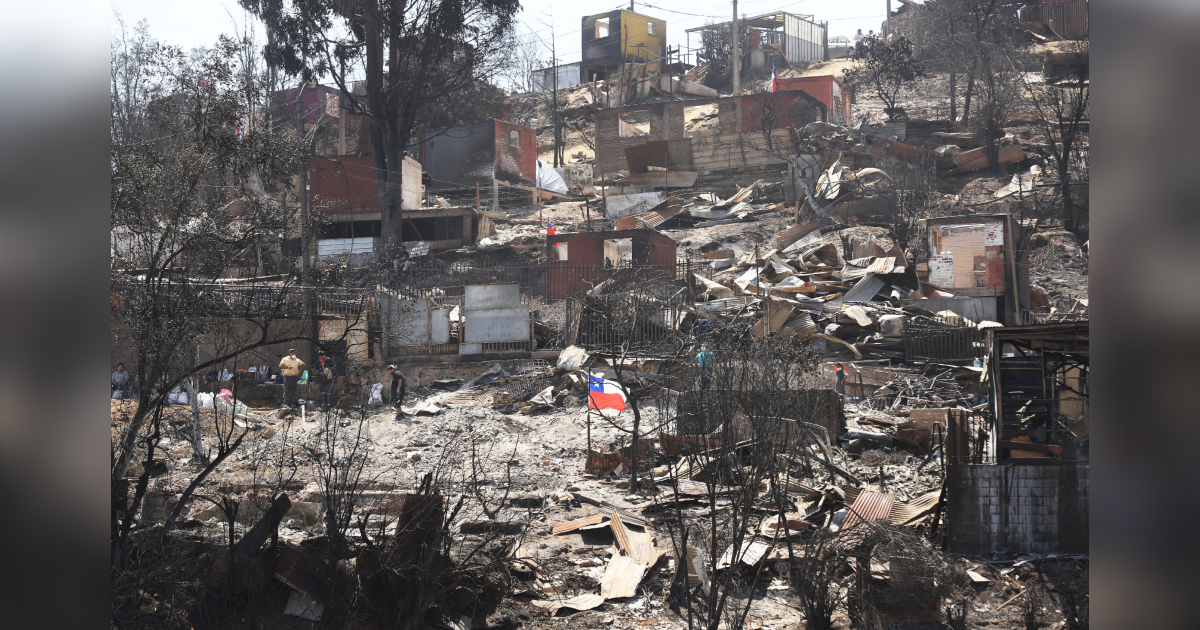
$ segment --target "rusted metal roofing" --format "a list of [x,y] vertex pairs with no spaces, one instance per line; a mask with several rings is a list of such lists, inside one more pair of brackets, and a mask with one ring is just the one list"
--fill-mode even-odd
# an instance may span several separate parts
[[842,524],[841,530],[846,531],[863,522],[872,521],[887,520],[895,499],[894,495],[888,494],[883,494],[867,490],[863,490],[858,494]]
[[814,222],[795,226],[784,230],[776,234],[774,241],[775,247],[781,249],[785,248],[799,240],[803,237],[811,232],[818,230],[820,224]]
[[623,218],[616,221],[614,225],[616,230],[644,229],[656,227],[671,218],[682,212],[682,207],[677,208],[668,208],[660,210],[647,212]]
[[904,525],[932,511],[936,505],[941,494],[940,490],[935,490],[904,503],[893,503],[887,519],[894,525]]

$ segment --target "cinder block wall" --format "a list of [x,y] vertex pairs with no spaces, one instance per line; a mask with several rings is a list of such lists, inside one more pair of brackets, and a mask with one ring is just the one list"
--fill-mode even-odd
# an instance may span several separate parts
[[614,172],[627,168],[627,164],[624,151],[626,147],[641,145],[649,141],[667,139],[663,125],[663,103],[646,104],[645,109],[651,112],[649,135],[641,136],[619,136],[619,117],[622,110],[606,109],[599,110],[596,115],[596,131],[597,163],[604,172]]
[[949,467],[947,478],[947,523],[951,550],[969,554],[1017,553],[1087,553],[1089,549],[1089,464],[1055,466],[959,465]]

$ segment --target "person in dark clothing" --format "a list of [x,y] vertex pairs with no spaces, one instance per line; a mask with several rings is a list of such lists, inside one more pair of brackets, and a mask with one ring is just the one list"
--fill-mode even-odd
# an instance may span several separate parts
[[398,409],[400,408],[403,399],[406,393],[405,388],[405,380],[401,372],[393,365],[388,365],[388,372],[390,377],[389,400],[389,404]]
[[319,399],[320,403],[325,410],[331,408],[331,402],[333,379],[332,362],[323,352],[319,352],[314,368],[317,377],[317,381],[319,388]]

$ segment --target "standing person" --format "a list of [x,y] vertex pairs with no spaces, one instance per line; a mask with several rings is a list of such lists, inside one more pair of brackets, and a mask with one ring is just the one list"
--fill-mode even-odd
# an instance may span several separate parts
[[701,352],[697,354],[697,360],[700,370],[702,389],[707,390],[711,388],[711,383],[714,367],[714,361],[712,352],[708,350],[707,345],[701,346]]
[[393,365],[389,365],[388,368],[390,379],[389,400],[391,405],[399,412],[402,401],[406,393],[405,384],[405,380],[401,372]]
[[839,362],[835,364],[835,392],[845,398],[845,387],[846,369],[842,363]]
[[314,368],[316,372],[320,395],[320,403],[325,409],[329,409],[331,405],[332,382],[333,380],[332,361],[326,357],[325,353],[322,350],[318,355]]
[[855,43],[855,45],[861,44],[864,40],[864,36],[861,30],[862,29],[858,29],[856,34],[854,35],[853,40]]
[[125,371],[123,363],[118,363],[115,370],[112,374],[111,379],[111,391],[114,392],[120,391],[122,400],[129,397],[129,391],[130,377],[129,373]]
[[300,375],[306,364],[296,356],[296,349],[290,349],[288,356],[282,358],[279,363],[279,367],[284,378],[284,407],[289,408],[295,404],[296,397],[297,385]]

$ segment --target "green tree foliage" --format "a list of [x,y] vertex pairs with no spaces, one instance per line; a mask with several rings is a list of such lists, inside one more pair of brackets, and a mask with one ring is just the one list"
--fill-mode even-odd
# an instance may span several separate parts
[[[263,52],[268,64],[307,82],[331,77],[352,112],[371,119],[370,141],[382,211],[383,255],[402,240],[400,196],[401,159],[416,130],[428,125],[465,122],[479,115],[480,84],[503,69],[511,48],[515,15],[520,9],[519,0],[409,0],[402,2],[384,2],[377,0],[240,0],[241,5],[266,23],[270,41]],[[365,71],[365,80],[356,86],[351,79]]]

